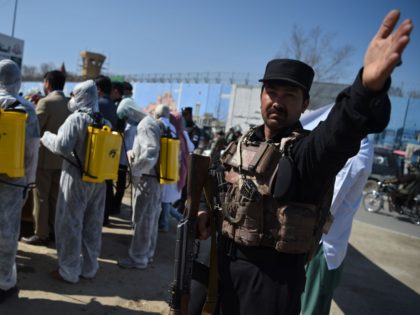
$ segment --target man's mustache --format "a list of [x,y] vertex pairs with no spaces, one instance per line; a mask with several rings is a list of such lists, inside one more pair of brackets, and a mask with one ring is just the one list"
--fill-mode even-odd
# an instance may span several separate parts
[[269,114],[287,114],[287,112],[285,108],[281,106],[275,106],[271,107],[268,111]]

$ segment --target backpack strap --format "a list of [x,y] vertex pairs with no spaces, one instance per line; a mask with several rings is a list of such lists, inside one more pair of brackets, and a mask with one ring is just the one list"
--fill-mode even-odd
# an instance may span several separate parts
[[27,112],[23,109],[21,109],[15,108],[18,106],[22,104],[19,100],[15,100],[15,102],[6,106],[4,110],[6,112],[11,111],[16,112],[20,112],[25,113]]
[[9,105],[7,105],[8,110],[9,109],[13,109],[22,104],[21,103],[20,101],[16,99],[15,102]]
[[89,116],[93,119],[94,123],[93,122],[93,127],[97,128],[101,128],[104,124],[104,120],[103,115],[99,112],[94,112],[92,113],[88,113]]
[[172,138],[171,133],[171,132],[170,128],[163,123],[160,119],[157,119],[157,122],[160,128],[161,132],[161,137],[165,137]]

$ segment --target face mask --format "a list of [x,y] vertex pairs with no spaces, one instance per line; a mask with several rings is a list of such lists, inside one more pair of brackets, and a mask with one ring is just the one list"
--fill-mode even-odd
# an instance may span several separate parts
[[78,107],[76,102],[75,101],[73,97],[72,97],[68,103],[67,108],[68,106],[68,110],[71,112],[75,112],[78,108],[76,107]]

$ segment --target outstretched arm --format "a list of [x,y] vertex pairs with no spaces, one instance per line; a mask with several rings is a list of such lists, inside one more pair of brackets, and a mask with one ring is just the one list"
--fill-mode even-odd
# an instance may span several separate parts
[[370,43],[365,54],[364,63],[364,68],[362,78],[363,85],[370,90],[374,91],[378,91],[382,89],[387,79],[391,74],[393,70],[401,61],[402,54],[410,39],[410,34],[413,28],[413,24],[411,20],[407,19],[402,22],[398,28],[394,31],[394,29],[400,17],[400,12],[397,10],[391,10],[384,19],[377,33]]

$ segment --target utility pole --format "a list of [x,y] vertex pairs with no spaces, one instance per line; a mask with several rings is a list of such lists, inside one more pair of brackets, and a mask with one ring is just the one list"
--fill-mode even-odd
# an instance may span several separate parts
[[404,135],[406,122],[407,118],[407,116],[410,104],[410,98],[411,96],[408,97],[408,98],[406,107],[405,112],[403,123],[403,128],[402,126],[403,130],[400,138],[399,145],[400,148],[402,145],[402,139]]
[[182,111],[181,100],[183,88],[183,83],[182,80],[179,84],[177,91],[178,95],[177,96],[177,108],[181,111]]
[[12,32],[11,36],[14,37],[15,24],[16,20],[17,8],[18,0],[15,0],[14,15],[13,19]]

